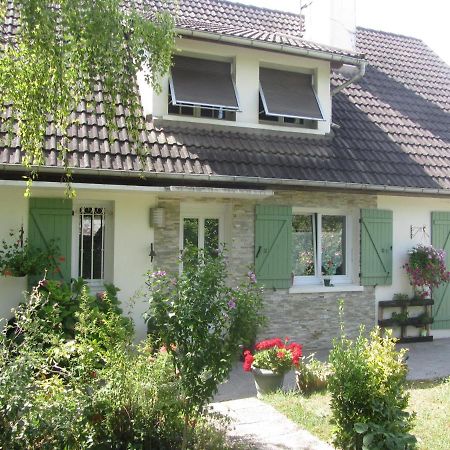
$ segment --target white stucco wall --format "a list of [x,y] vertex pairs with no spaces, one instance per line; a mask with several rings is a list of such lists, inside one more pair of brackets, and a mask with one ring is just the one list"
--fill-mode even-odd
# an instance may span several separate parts
[[[198,123],[210,123],[233,127],[234,126],[286,130],[286,127],[275,126],[258,123],[259,66],[264,66],[283,70],[302,71],[314,74],[316,92],[326,120],[318,123],[318,128],[314,130],[290,127],[288,131],[304,133],[323,134],[330,132],[331,114],[330,75],[330,67],[329,62],[285,54],[242,47],[208,42],[183,38],[176,41],[177,52],[188,56],[235,61],[235,81],[240,104],[241,112],[236,113],[236,122],[231,122],[179,116],[171,116],[167,115],[168,83],[168,75],[161,80],[162,90],[160,94],[154,93],[151,99],[149,93],[151,89],[147,86],[141,86],[140,89],[145,112],[151,111],[154,117],[168,120],[173,119],[185,121],[194,121]],[[138,81],[142,84],[143,77],[141,75]]]
[[[0,242],[4,239],[9,241],[9,233],[12,229],[16,233],[23,223],[25,233],[27,233],[28,223],[28,202],[23,195],[23,189],[0,187]],[[26,288],[26,278],[6,277],[0,276],[0,318],[7,318],[11,317],[11,308],[16,306],[24,299],[23,292]]]
[[[384,196],[378,196],[378,209],[385,209],[393,211],[393,274],[391,286],[376,286],[376,301],[391,300],[394,293],[405,293],[412,294],[412,290],[406,272],[402,267],[407,260],[407,252],[414,246],[418,244],[431,244],[431,213],[435,211],[450,211],[450,199],[442,198],[413,197],[397,196]],[[420,231],[411,239],[410,234],[410,226],[417,227],[421,227],[425,226],[425,234]],[[450,336],[450,332],[445,332],[434,330],[432,334],[436,337]]]
[[[107,281],[112,282],[120,289],[119,296],[124,312],[134,320],[136,329],[136,339],[140,340],[145,337],[146,329],[142,314],[146,309],[146,302],[143,296],[145,279],[144,275],[152,266],[149,255],[150,251],[150,244],[154,241],[153,230],[150,225],[149,210],[155,205],[156,197],[154,193],[137,191],[123,192],[100,189],[78,189],[75,203],[80,203],[94,201],[110,202],[113,210],[113,229],[108,232],[113,232],[112,243],[113,263]],[[0,240],[7,237],[10,229],[18,229],[23,222],[26,232],[28,223],[28,200],[23,196],[24,188],[0,186]],[[0,317],[10,317],[12,308],[24,299],[23,292],[26,288],[26,279],[22,279],[0,276]],[[32,195],[36,197],[64,197],[64,186],[57,189],[40,188],[38,183],[34,184]]]

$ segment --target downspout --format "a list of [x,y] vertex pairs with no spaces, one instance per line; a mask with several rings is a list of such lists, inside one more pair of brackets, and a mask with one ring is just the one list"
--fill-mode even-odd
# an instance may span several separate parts
[[331,93],[332,97],[348,86],[362,78],[365,74],[367,63],[367,61],[359,61],[358,66],[359,70],[357,74],[350,79],[339,85],[333,89],[332,89]]

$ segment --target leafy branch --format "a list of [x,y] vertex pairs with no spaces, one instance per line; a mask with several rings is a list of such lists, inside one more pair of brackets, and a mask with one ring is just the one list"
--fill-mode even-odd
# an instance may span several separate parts
[[[44,164],[43,144],[47,130],[51,127],[57,130],[57,152],[65,170],[66,178],[70,183],[69,141],[68,130],[70,125],[77,125],[76,111],[83,101],[88,112],[95,112],[94,104],[98,106],[105,119],[109,140],[113,141],[118,128],[116,121],[116,108],[119,103],[124,107],[125,124],[141,163],[141,170],[145,170],[145,151],[139,137],[145,126],[135,78],[138,71],[144,71],[146,80],[158,91],[160,87],[158,80],[169,70],[175,35],[173,18],[166,12],[150,14],[140,1],[100,0],[93,2],[85,0],[59,0],[56,4],[48,0],[0,0],[0,26],[5,27],[6,21],[15,23],[13,36],[0,42],[0,124],[8,133],[9,139],[16,133],[19,137],[23,154],[22,163],[29,171],[27,194],[32,181],[37,175],[39,167]],[[95,98],[101,90],[105,98]]]

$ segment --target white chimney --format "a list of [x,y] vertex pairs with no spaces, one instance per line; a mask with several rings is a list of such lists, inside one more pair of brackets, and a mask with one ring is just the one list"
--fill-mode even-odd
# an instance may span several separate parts
[[302,0],[301,5],[309,5],[302,9],[302,13],[305,17],[305,39],[326,45],[353,51],[355,50],[356,12],[356,0],[314,0],[310,1]]

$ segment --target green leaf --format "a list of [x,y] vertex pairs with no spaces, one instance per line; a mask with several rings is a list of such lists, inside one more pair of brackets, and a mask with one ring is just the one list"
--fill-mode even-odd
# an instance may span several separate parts
[[359,434],[362,434],[368,431],[368,424],[364,423],[355,423],[354,426],[355,431]]

